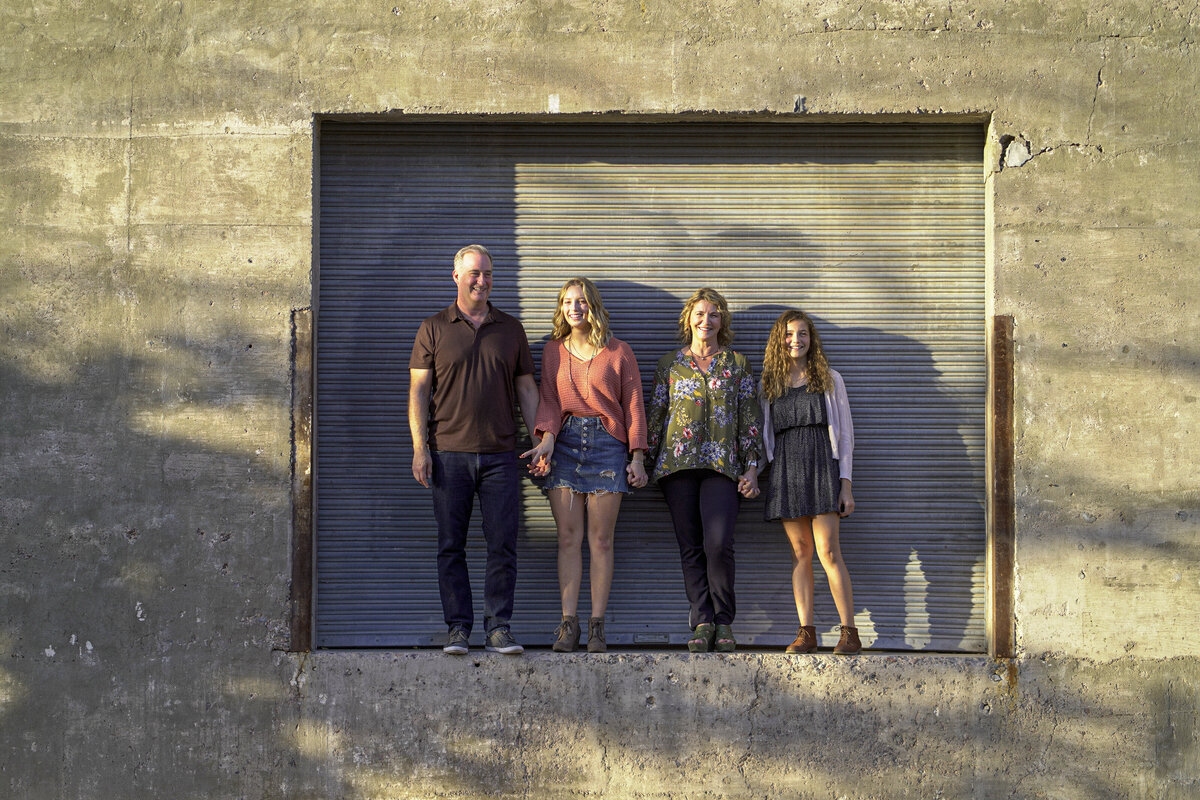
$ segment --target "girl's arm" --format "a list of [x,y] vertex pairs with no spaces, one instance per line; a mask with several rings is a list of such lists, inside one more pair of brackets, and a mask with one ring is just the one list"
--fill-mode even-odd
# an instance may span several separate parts
[[852,479],[852,471],[854,440],[853,423],[845,385],[840,373],[831,370],[834,385],[833,390],[833,400],[838,418],[838,453],[840,477],[847,483]]
[[762,416],[762,435],[764,460],[760,467],[773,460],[774,439],[773,428],[771,420],[770,403],[766,398],[764,388],[760,380],[758,398]]
[[624,416],[628,447],[630,451],[640,450],[644,451],[647,447],[647,420],[640,373],[637,361],[627,344],[623,343],[617,366],[618,376],[621,382],[621,406]]
[[536,475],[544,475],[548,473],[557,433],[561,429],[562,415],[561,407],[557,386],[558,373],[561,361],[559,348],[556,341],[552,340],[544,345],[542,365],[542,379],[539,391],[539,402],[533,434],[536,444],[534,448],[521,454],[521,458],[530,457],[529,471]]
[[646,415],[640,373],[636,359],[628,345],[622,343],[622,349],[619,356],[618,367],[622,387],[621,404],[624,415],[628,448],[632,454],[630,462],[627,466],[627,475],[630,485],[636,488],[644,487],[649,481],[645,470],[646,436]]

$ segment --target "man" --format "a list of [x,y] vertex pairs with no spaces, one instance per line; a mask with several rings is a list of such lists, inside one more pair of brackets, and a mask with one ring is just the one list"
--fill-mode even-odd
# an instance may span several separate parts
[[513,415],[514,399],[518,402],[528,430],[533,431],[539,397],[531,354],[523,325],[488,302],[494,273],[490,254],[482,245],[466,245],[455,255],[453,277],[458,292],[455,304],[421,322],[410,360],[409,422],[414,446],[412,469],[415,480],[432,491],[438,530],[438,565],[440,593],[448,635],[444,653],[466,655],[474,614],[465,547],[474,498],[479,497],[487,556],[484,595],[486,650],[515,655],[524,652],[509,630],[516,573],[516,541],[519,512],[519,473],[516,452],[516,422]]

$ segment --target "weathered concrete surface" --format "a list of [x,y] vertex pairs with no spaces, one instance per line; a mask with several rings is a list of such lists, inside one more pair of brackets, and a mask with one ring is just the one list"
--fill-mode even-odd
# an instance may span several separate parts
[[[0,726],[0,774],[9,796],[35,798],[556,796],[602,791],[614,796],[1189,797],[1198,794],[1195,720],[1200,608],[1200,493],[1194,443],[1200,426],[1200,173],[1196,10],[1173,2],[982,2],[567,2],[207,3],[97,1],[0,4]],[[693,660],[684,655],[445,660],[434,654],[285,654],[290,511],[288,322],[293,308],[310,306],[314,113],[547,113],[801,113],[799,119],[849,115],[991,115],[991,307],[1016,319],[1017,671],[980,659],[869,656],[852,662],[753,655]],[[1014,137],[1030,155],[1001,168],[1000,137]]]
[[829,798],[1191,798],[1199,791],[1198,671],[1193,659],[1146,660],[1129,657],[1104,664],[1050,657],[1007,662],[975,657],[869,655],[846,659],[832,656],[629,654],[507,657],[477,652],[463,659],[433,654],[358,653],[278,654],[254,668],[212,659],[205,651],[237,649],[210,642],[167,658],[148,655],[117,678],[107,679],[103,655],[71,645],[52,657],[15,661],[9,683],[39,673],[39,706],[52,720],[57,735],[10,731],[5,746],[24,745],[28,757],[7,759],[4,771],[14,797],[114,797],[417,798],[440,797]]
[[459,660],[439,656],[346,654],[314,656],[297,674],[299,718],[292,745],[319,763],[321,772],[294,786],[297,796],[414,797],[443,795],[674,797],[1187,797],[1198,791],[1195,665],[1183,659],[1150,664],[1130,659],[1103,665],[1045,659],[1011,663],[960,657],[867,656],[854,659],[747,654],[732,657],[647,654],[561,657],[549,653],[519,660],[484,654]]

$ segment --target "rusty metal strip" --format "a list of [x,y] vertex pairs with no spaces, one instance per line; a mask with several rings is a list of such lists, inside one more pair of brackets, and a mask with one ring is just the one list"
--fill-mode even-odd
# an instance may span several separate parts
[[290,594],[291,613],[290,652],[304,652],[312,649],[313,544],[312,428],[313,424],[313,325],[311,308],[292,310],[292,568]]
[[991,587],[991,599],[988,623],[991,656],[998,658],[1012,658],[1014,647],[1014,574],[1015,550],[1014,441],[1014,321],[1012,316],[1000,315],[993,318],[992,356],[992,468],[989,543],[989,580]]

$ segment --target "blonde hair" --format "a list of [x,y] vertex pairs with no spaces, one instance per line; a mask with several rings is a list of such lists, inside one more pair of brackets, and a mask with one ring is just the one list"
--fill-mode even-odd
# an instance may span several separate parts
[[807,357],[808,365],[807,392],[824,393],[832,388],[830,370],[819,335],[811,318],[799,309],[789,309],[781,314],[774,323],[768,337],[764,355],[762,375],[763,395],[769,403],[783,395],[789,389],[791,360],[786,341],[787,329],[790,323],[801,319],[808,327],[811,338]]
[[602,302],[599,291],[591,281],[584,277],[576,277],[565,282],[558,294],[557,304],[553,319],[553,330],[551,335],[553,339],[565,339],[572,333],[562,307],[566,292],[573,286],[579,287],[588,306],[587,318],[590,328],[588,342],[598,349],[605,347],[612,335],[609,326],[609,315]]
[[706,302],[716,307],[721,316],[721,326],[718,332],[718,344],[722,347],[728,347],[732,342],[734,335],[731,326],[731,317],[726,300],[720,293],[710,287],[705,287],[696,291],[685,304],[679,318],[679,339],[683,342],[691,342],[692,332],[689,318],[695,306],[701,301]]

